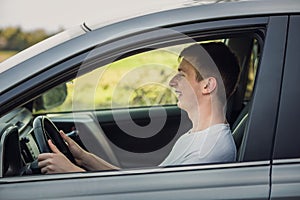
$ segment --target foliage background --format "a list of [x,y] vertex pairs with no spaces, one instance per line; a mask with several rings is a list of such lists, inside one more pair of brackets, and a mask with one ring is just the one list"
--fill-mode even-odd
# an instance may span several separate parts
[[44,29],[37,29],[30,31],[23,31],[22,28],[18,27],[8,27],[0,29],[0,62],[10,57],[18,52],[23,50],[47,38],[53,35],[55,33],[51,34],[47,33]]
[[45,30],[41,29],[37,29],[32,31],[24,31],[19,27],[6,27],[8,28],[0,29],[0,50],[3,51],[3,50],[8,51],[20,51],[33,45],[38,42],[47,38],[53,34],[48,34]]

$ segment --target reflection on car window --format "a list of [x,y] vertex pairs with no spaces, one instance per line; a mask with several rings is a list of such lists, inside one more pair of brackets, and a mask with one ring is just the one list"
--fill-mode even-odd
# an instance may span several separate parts
[[[37,105],[37,113],[54,112],[60,112],[86,110],[95,110],[121,108],[136,107],[143,107],[163,105],[175,105],[177,101],[176,97],[168,85],[170,79],[176,73],[178,64],[178,53],[189,44],[177,45],[135,54],[130,56],[113,62],[104,66],[100,66],[96,69],[90,72],[65,83],[67,87],[67,96],[61,105],[53,108]],[[251,98],[258,63],[259,47],[257,40],[253,39],[251,55],[248,61],[248,65],[243,67],[248,68],[247,86],[244,95],[244,101],[247,102]],[[220,42],[228,42],[229,38],[213,40]],[[202,44],[210,41],[201,41]]]
[[168,83],[171,77],[176,73],[178,62],[178,52],[187,45],[172,46],[171,48],[159,49],[138,54],[113,62],[105,66],[101,67],[82,76],[76,78],[66,83],[67,87],[68,95],[64,103],[60,106],[46,111],[49,112],[80,110],[121,108],[134,107],[164,105],[169,105],[176,104],[176,97],[170,89]]

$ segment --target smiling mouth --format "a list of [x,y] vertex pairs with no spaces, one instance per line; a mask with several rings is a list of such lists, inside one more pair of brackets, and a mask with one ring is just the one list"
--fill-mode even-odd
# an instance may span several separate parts
[[182,96],[182,92],[176,90],[175,92],[178,98]]

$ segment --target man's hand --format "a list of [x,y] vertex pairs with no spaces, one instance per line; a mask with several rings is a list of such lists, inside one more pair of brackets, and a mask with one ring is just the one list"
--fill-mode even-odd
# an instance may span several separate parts
[[83,166],[83,160],[89,153],[83,149],[73,140],[69,137],[61,130],[59,132],[64,141],[66,142],[68,147],[76,162],[79,166]]
[[[38,165],[41,170],[42,174],[64,173],[69,172],[81,172],[86,171],[81,168],[75,165],[62,154],[52,142],[53,141],[49,140],[48,141],[49,146],[53,153],[44,153],[39,155],[38,158]],[[74,151],[75,154],[80,153],[81,149],[72,139],[67,137],[63,132],[60,132],[63,138],[65,139],[69,146],[71,152],[74,156],[75,160],[76,158],[72,151]]]
[[78,172],[85,171],[84,169],[92,171],[105,170],[116,170],[121,169],[109,163],[95,155],[84,150],[74,141],[69,137],[65,135],[63,131],[59,131],[61,136],[66,143],[75,160],[78,165],[83,167],[83,169],[75,165],[64,156],[50,140],[48,142],[49,146],[53,153],[43,153],[38,156],[38,165],[40,169],[41,167],[41,172],[47,174],[55,173]]

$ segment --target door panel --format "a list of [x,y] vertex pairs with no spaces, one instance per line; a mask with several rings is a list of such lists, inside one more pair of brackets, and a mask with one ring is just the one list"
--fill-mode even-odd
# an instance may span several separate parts
[[[6,199],[98,199],[122,199],[126,200],[155,199],[175,199],[173,200],[193,199],[267,199],[269,186],[266,177],[270,174],[268,162],[250,163],[227,164],[204,166],[172,168],[145,170],[141,170],[118,172],[108,172],[79,174],[69,175],[67,179],[62,179],[66,175],[55,175],[46,177],[42,180],[31,177],[21,181],[16,178],[8,179],[1,179],[11,184],[0,184],[1,198]],[[34,193],[30,188],[36,188]]]
[[299,199],[300,197],[300,173],[299,175],[300,169],[300,159],[291,159],[287,160],[276,160],[273,162],[272,173],[272,182],[271,199],[282,200],[286,200]]

